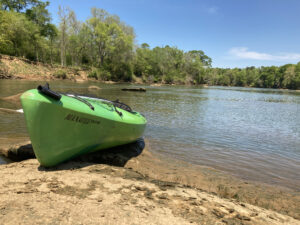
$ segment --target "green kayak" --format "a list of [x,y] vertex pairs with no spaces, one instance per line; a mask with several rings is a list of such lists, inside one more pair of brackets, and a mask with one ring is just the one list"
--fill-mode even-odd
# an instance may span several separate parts
[[146,125],[146,118],[138,112],[132,111],[130,107],[117,101],[113,102],[108,100],[81,96],[77,96],[57,93],[53,91],[47,86],[40,86],[36,89],[29,90],[22,94],[21,100],[28,130],[34,151],[37,158],[41,165],[48,167],[56,165],[64,161],[82,154],[108,148],[133,142],[143,135]]

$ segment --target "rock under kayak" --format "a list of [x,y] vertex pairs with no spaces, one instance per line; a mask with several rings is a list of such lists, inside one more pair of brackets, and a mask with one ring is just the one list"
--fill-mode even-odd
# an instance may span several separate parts
[[137,112],[133,111],[125,104],[118,102],[114,102],[102,99],[56,93],[47,86],[40,86],[36,89],[29,90],[21,95],[21,101],[29,134],[35,154],[41,165],[48,167],[53,166],[76,156],[87,153],[133,142],[143,135],[147,122],[144,116]]

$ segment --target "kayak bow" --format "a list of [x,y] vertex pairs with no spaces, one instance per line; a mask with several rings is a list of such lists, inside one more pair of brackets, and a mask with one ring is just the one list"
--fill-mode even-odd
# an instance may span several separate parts
[[49,86],[40,86],[36,89],[29,90],[22,94],[21,99],[27,126],[35,154],[41,165],[48,167],[56,165],[62,162],[79,155],[95,151],[133,142],[143,135],[146,125],[146,119],[140,113],[132,111],[131,108],[120,102],[114,102],[102,99],[79,96],[60,94],[49,89]]

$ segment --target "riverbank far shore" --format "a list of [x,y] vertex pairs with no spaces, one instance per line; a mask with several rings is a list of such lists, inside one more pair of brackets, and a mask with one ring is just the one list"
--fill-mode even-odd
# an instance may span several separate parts
[[[0,165],[0,221],[4,224],[34,224],[39,223],[92,224],[192,224],[299,224],[299,195],[293,195],[285,191],[236,180],[210,168],[190,165],[186,163],[164,158],[149,151],[151,146],[146,140],[146,147],[140,152],[132,151],[141,143],[132,144],[110,152],[93,153],[48,169],[40,166],[36,159],[28,159],[23,161]],[[1,154],[7,156],[11,154],[20,155],[20,151],[27,152],[26,158],[31,158],[32,150],[28,141],[13,146],[1,147]],[[250,199],[256,201],[255,205],[250,203]],[[128,148],[130,152],[126,152]]]
[[[159,87],[165,85],[179,85],[190,86],[196,84],[189,82],[184,82],[180,81],[176,82],[154,81],[146,81],[139,77],[133,76],[130,82],[106,80],[100,80],[93,75],[91,76],[93,69],[92,67],[68,66],[63,67],[57,64],[48,64],[40,62],[31,61],[25,58],[21,57],[12,56],[4,55],[0,54],[0,79],[18,79],[32,81],[40,81],[63,80],[68,80],[79,83],[90,81],[97,81],[103,83],[110,84],[123,83],[127,83],[139,85],[147,85]],[[202,86],[204,88],[211,86],[221,86],[230,87],[230,85],[207,84],[198,84],[198,86]],[[300,91],[299,89],[290,89],[280,88],[280,90],[292,90],[298,92]],[[252,86],[244,85],[243,87],[251,88]],[[234,87],[240,87],[242,86],[231,86]]]

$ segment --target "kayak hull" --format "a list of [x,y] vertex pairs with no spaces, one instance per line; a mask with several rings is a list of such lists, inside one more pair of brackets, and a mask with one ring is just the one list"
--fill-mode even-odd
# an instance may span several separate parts
[[[94,107],[94,111],[83,102],[68,96],[63,95],[59,101],[53,99],[40,93],[36,90],[30,90],[21,95],[21,100],[25,116],[26,123],[36,157],[42,166],[48,167],[56,165],[71,158],[94,151],[108,148],[133,142],[137,139],[142,136],[146,125],[146,120],[140,113],[133,113],[120,109],[116,111],[114,106],[94,100],[90,102]],[[121,116],[117,111],[122,112]]]

